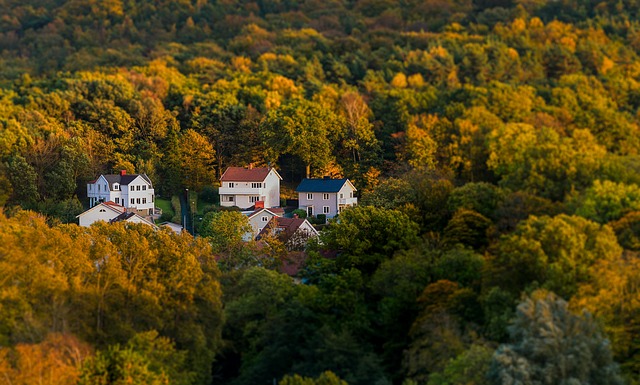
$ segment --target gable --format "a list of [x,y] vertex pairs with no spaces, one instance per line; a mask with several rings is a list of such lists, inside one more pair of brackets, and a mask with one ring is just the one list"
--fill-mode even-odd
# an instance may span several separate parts
[[76,218],[79,218],[95,211],[104,210],[108,212],[112,212],[116,216],[120,215],[124,212],[125,208],[116,204],[112,202],[106,202],[110,204],[101,203],[87,210],[76,216]]

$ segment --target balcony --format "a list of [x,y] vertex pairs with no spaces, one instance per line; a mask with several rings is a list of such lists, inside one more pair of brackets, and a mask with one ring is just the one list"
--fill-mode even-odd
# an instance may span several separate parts
[[353,197],[355,198],[346,198],[338,199],[338,204],[341,205],[350,206],[357,205],[357,198]]
[[219,187],[219,195],[256,195],[260,196],[265,195],[262,188],[251,188],[247,187],[237,188]]

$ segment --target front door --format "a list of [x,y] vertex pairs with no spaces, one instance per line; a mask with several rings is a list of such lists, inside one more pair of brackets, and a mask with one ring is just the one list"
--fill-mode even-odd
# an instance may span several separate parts
[[308,217],[312,217],[313,215],[313,206],[308,206],[307,209],[307,215]]

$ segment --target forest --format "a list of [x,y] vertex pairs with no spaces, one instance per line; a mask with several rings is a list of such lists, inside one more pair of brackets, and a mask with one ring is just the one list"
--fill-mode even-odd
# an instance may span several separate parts
[[[361,385],[640,385],[640,0],[0,0],[0,245],[0,384]],[[295,279],[279,271],[287,252],[274,238],[268,251],[241,240],[236,212],[215,211],[218,228],[206,222],[197,237],[138,225],[97,223],[86,229],[76,225],[76,216],[88,207],[86,183],[107,172],[147,173],[161,198],[169,200],[187,188],[205,199],[214,194],[226,166],[275,166],[292,189],[303,177],[348,177],[358,189],[359,206],[347,210],[322,229],[319,241],[308,244],[305,263]]]

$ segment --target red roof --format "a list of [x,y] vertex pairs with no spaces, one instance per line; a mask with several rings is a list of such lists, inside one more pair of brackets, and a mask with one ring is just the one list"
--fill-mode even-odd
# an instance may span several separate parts
[[255,182],[262,182],[266,178],[269,173],[271,169],[266,167],[256,168],[233,167],[229,167],[223,174],[220,181]]
[[104,204],[112,207],[122,212],[123,212],[127,209],[125,207],[115,203],[116,202],[111,201],[107,201],[105,202],[101,202]]

